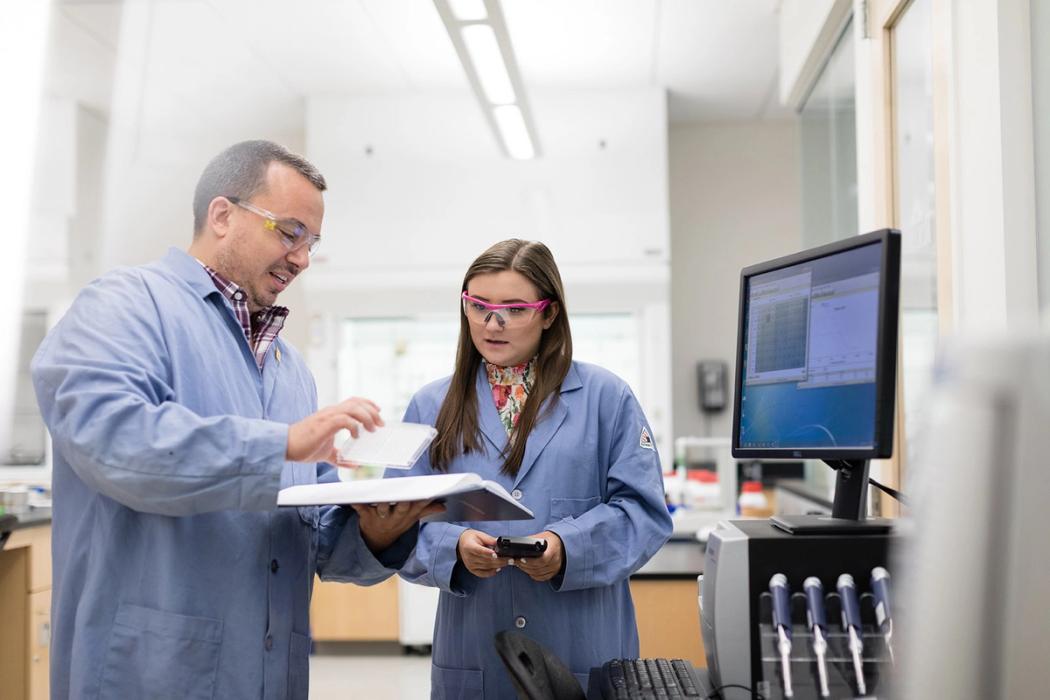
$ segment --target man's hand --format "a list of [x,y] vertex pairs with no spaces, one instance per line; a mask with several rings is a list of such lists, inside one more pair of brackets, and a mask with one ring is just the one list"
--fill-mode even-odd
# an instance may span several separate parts
[[516,566],[537,582],[547,581],[557,575],[562,568],[564,560],[564,553],[563,544],[559,536],[555,532],[546,531],[530,536],[534,538],[547,540],[547,548],[540,557],[520,558],[514,562]]
[[372,554],[378,554],[394,543],[402,534],[415,525],[420,518],[446,510],[444,505],[427,501],[390,504],[383,503],[374,505],[355,504],[352,506],[359,515],[359,527],[362,537]]
[[375,403],[367,399],[355,397],[325,408],[288,427],[288,444],[285,459],[294,462],[308,462],[325,461],[336,464],[338,452],[333,443],[335,434],[342,429],[348,429],[353,437],[358,437],[361,427],[370,432],[385,424],[379,414],[380,410]]
[[480,531],[469,529],[461,533],[457,546],[457,555],[467,569],[478,578],[489,578],[500,572],[502,567],[510,564],[510,560],[497,557],[494,548],[496,544],[496,538]]

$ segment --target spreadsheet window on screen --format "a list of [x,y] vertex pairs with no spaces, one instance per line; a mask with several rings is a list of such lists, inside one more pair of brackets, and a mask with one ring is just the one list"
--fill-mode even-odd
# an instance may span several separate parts
[[877,243],[752,276],[746,285],[745,372],[741,389],[740,443],[742,447],[794,448],[817,447],[870,448],[874,442],[880,270],[882,245]]

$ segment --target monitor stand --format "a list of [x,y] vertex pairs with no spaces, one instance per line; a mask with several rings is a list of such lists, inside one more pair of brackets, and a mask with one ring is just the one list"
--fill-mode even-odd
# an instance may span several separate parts
[[843,461],[826,462],[837,471],[837,478],[832,515],[781,515],[772,517],[770,521],[775,527],[794,535],[861,534],[886,534],[893,528],[893,521],[886,518],[869,518],[865,517],[869,467],[869,460]]

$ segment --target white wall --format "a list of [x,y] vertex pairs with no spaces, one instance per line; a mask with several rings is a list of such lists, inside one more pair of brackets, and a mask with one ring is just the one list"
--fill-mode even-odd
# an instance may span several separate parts
[[672,375],[674,435],[731,435],[731,406],[712,418],[708,426],[698,406],[696,363],[702,359],[722,359],[728,364],[730,396],[735,363],[740,272],[743,267],[798,250],[801,246],[799,138],[795,121],[783,123],[746,123],[672,126],[670,133]]
[[958,0],[952,1],[951,112],[950,166],[952,182],[952,209],[954,280],[958,327],[962,330],[989,330],[1030,324],[1036,317],[1038,302],[1036,259],[1031,63],[1029,2],[1025,0],[1002,0],[980,3]]
[[4,20],[0,25],[0,83],[4,89],[5,108],[0,113],[0,127],[8,138],[5,150],[4,169],[0,176],[0,196],[6,217],[5,250],[10,268],[0,281],[0,296],[15,313],[9,314],[6,332],[0,338],[0,453],[8,453],[18,376],[17,365],[19,356],[25,263],[31,238],[30,200],[32,187],[28,176],[35,167],[34,150],[38,129],[37,110],[42,92],[46,33],[51,6],[43,2],[4,7]]
[[608,270],[611,265],[629,277],[660,277],[667,266],[668,242],[666,165],[666,101],[661,90],[557,94],[530,94],[544,156],[532,161],[513,161],[501,155],[473,97],[436,97],[310,98],[307,113],[307,153],[327,176],[331,187],[326,209],[323,276],[345,285],[399,282],[410,287],[460,276],[468,263],[492,242],[512,237],[543,240],[552,248],[561,266]]

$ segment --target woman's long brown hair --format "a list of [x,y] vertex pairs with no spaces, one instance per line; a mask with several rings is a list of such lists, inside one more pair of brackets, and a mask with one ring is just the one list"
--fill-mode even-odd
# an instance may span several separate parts
[[[518,423],[512,431],[501,472],[514,477],[521,467],[529,434],[540,418],[540,408],[551,410],[558,400],[561,385],[570,368],[572,357],[572,342],[560,273],[549,249],[539,242],[510,239],[491,246],[469,266],[461,289],[466,292],[470,280],[479,275],[507,271],[518,272],[531,282],[539,292],[540,297],[557,303],[557,311],[551,326],[543,332],[534,368],[534,381]],[[483,359],[472,340],[468,321],[460,306],[460,331],[455,368],[447,394],[438,414],[435,426],[438,434],[429,451],[431,463],[435,470],[446,472],[454,459],[463,454],[483,451],[479,425],[479,410],[476,388],[476,377]],[[553,313],[549,306],[543,313]]]

